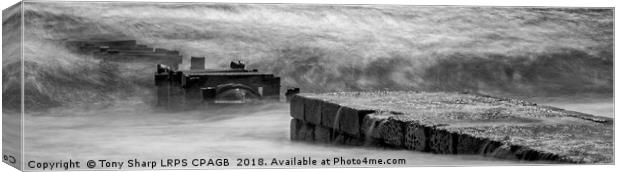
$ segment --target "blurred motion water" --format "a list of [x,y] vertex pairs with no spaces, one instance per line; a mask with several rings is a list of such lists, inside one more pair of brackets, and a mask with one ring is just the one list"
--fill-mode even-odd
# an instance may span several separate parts
[[577,96],[550,97],[537,97],[527,98],[526,100],[537,103],[542,105],[546,105],[560,108],[568,110],[580,112],[594,115],[607,117],[614,118],[614,102],[613,97],[608,96],[592,95],[581,95]]
[[474,155],[443,155],[385,148],[342,146],[293,142],[289,138],[289,124],[290,120],[288,104],[281,103],[256,106],[230,107],[207,111],[163,112],[151,109],[147,106],[127,102],[113,107],[81,109],[54,109],[49,112],[33,114],[26,117],[25,138],[25,154],[28,160],[59,160],[102,159],[124,161],[134,158],[142,160],[158,160],[164,158],[229,158],[232,162],[237,158],[264,158],[269,161],[273,158],[285,159],[307,157],[315,159],[340,157],[349,158],[403,158],[408,163],[394,166],[424,165],[422,166],[441,165],[504,164],[521,163]]
[[[23,101],[27,111],[24,129],[26,158],[34,160],[85,159],[107,159],[123,161],[132,158],[155,160],[163,158],[289,158],[299,156],[330,158],[334,156],[381,158],[406,158],[408,165],[456,165],[521,163],[477,156],[440,155],[408,151],[366,147],[350,147],[290,142],[289,137],[289,109],[285,103],[257,106],[237,106],[219,109],[184,111],[161,111],[151,107],[154,66],[137,63],[126,63],[102,60],[88,54],[75,53],[64,44],[68,41],[97,39],[118,40],[132,39],[146,45],[181,51],[186,59],[194,55],[207,57],[207,67],[225,67],[232,59],[248,61],[248,68],[280,75],[283,87],[300,87],[303,92],[405,90],[442,91],[467,91],[498,96],[543,96],[526,99],[542,104],[598,115],[613,117],[613,48],[613,8],[520,8],[375,5],[349,6],[266,4],[116,3],[99,3],[95,5],[85,2],[58,3],[50,2],[28,2],[21,13],[3,16],[3,26],[24,27],[23,45],[2,47],[5,54],[21,58],[3,59],[3,107],[10,110],[19,110]],[[565,96],[590,93],[605,95],[591,98]],[[20,35],[17,29],[4,29],[8,35]],[[24,24],[17,19],[24,16]],[[3,37],[5,43],[10,37]]]

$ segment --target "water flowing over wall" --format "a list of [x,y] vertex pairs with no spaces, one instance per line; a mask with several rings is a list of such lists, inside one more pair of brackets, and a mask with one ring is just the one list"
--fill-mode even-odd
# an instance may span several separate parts
[[571,163],[613,163],[613,118],[599,117],[536,104],[520,100],[457,93],[393,92],[339,92],[341,93],[305,94],[292,96],[290,104],[291,123],[290,140],[329,144],[364,146],[382,146],[441,154],[475,154],[515,160],[532,160]]

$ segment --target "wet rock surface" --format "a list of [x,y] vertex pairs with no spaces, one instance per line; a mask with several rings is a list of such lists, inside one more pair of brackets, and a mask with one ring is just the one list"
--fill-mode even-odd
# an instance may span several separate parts
[[520,100],[461,93],[393,92],[341,92],[337,93],[313,94],[299,94],[291,98],[291,136],[292,140],[353,145],[376,145],[443,154],[478,154],[506,159],[525,160],[541,160],[553,162],[578,163],[613,163],[613,119],[575,112],[547,106],[539,106],[533,103]]

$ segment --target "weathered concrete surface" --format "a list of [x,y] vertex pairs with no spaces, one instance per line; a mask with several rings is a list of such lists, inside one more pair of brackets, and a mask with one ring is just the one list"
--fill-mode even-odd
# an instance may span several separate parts
[[325,143],[335,143],[353,145],[381,145],[412,150],[445,154],[478,154],[508,159],[527,160],[540,160],[575,163],[613,163],[613,119],[589,115],[536,104],[519,100],[499,98],[469,94],[451,93],[398,92],[345,92],[341,93],[313,94],[299,94],[291,98],[291,116],[295,119],[291,120],[291,139]]

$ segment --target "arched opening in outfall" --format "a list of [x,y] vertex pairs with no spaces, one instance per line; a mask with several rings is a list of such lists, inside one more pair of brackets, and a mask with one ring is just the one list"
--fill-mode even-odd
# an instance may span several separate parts
[[246,85],[242,84],[231,83],[227,84],[218,85],[215,89],[215,96],[211,99],[217,103],[246,103],[256,101],[258,101],[263,98],[260,92]]

